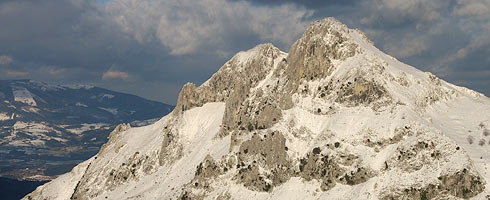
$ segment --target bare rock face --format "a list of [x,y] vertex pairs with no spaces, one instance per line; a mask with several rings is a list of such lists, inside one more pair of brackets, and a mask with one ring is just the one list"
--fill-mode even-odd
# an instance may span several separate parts
[[[243,142],[240,147],[238,154],[238,161],[237,168],[240,170],[236,177],[238,181],[243,183],[245,187],[258,191],[271,191],[274,187],[287,181],[291,177],[292,167],[286,151],[284,136],[279,132],[268,132],[270,133],[259,134],[255,133],[250,140]],[[259,168],[264,169],[259,171]]]
[[[179,95],[177,106],[174,112],[179,113],[197,106],[201,106],[205,103],[210,102],[229,102],[228,99],[232,98],[231,102],[243,101],[249,92],[250,88],[254,87],[260,80],[264,79],[267,74],[273,69],[274,61],[280,54],[280,50],[270,44],[262,44],[247,52],[241,52],[235,56],[229,61],[205,83],[197,89],[193,83],[187,83],[182,89]],[[230,107],[236,107],[237,106],[231,103]]]
[[167,133],[164,136],[159,154],[159,162],[160,166],[167,165],[165,164],[170,164],[176,160],[180,159],[182,156],[183,147],[182,146],[177,140],[175,133],[172,133],[172,131],[167,129],[163,130]]
[[210,155],[207,155],[205,159],[196,167],[195,175],[192,181],[185,185],[182,193],[178,199],[204,199],[206,193],[210,192],[213,188],[211,184],[221,175],[227,172],[231,167],[223,163],[216,162]]
[[355,78],[353,82],[347,82],[347,84],[341,86],[337,99],[335,101],[340,103],[344,103],[349,106],[369,105],[377,100],[381,99],[387,93],[386,89],[382,86],[376,83],[365,80],[361,77]]
[[420,200],[429,199],[451,199],[455,197],[460,198],[467,199],[473,197],[482,192],[483,192],[484,188],[481,178],[469,170],[465,168],[462,170],[450,175],[444,175],[439,177],[439,182],[435,184],[429,184],[428,186],[420,188],[414,187],[406,188],[384,197],[381,199],[422,199]]
[[[203,85],[197,88],[191,83],[185,84],[179,95],[178,102],[174,113],[177,114],[197,106],[201,106],[205,103],[210,102],[226,102],[226,108],[222,131],[220,133],[221,136],[225,136],[232,130],[238,129],[240,125],[238,125],[241,120],[252,123],[250,116],[243,116],[250,107],[244,105],[245,100],[250,97],[251,92],[251,88],[255,87],[262,80],[273,70],[276,60],[280,56],[285,54],[271,44],[260,45],[249,51],[240,53],[235,56],[229,61]],[[280,115],[277,110],[269,110],[265,112],[274,112],[275,116]],[[275,118],[273,116],[270,120],[265,119],[269,121]],[[261,120],[261,123],[265,122]]]
[[[239,53],[226,63],[208,80],[200,86],[188,83],[182,88],[174,111],[152,126],[135,129],[125,125],[118,126],[111,134],[109,141],[94,159],[84,166],[83,176],[77,177],[70,199],[102,199],[106,196],[123,199],[286,199],[435,199],[484,198],[490,173],[484,143],[479,147],[469,146],[463,138],[487,127],[484,120],[474,130],[469,126],[476,126],[472,116],[465,114],[466,109],[490,113],[490,101],[472,93],[447,83],[430,74],[424,73],[405,65],[376,49],[361,31],[350,29],[332,17],[312,23],[300,39],[293,44],[288,54],[269,44],[259,45],[248,51]],[[50,186],[32,193],[40,197]],[[457,108],[462,102],[472,106]],[[452,108],[463,110],[449,114]]]
[[298,174],[306,180],[311,180],[315,179],[321,181],[321,188],[323,191],[327,191],[334,187],[337,183],[349,185],[356,185],[362,183],[366,181],[373,176],[370,170],[360,167],[351,171],[347,171],[341,166],[346,164],[348,165],[353,163],[351,162],[358,158],[357,156],[350,155],[343,161],[349,161],[340,164],[338,163],[341,159],[322,153],[321,148],[316,146],[312,151],[313,152],[307,154],[305,158],[300,159],[299,171]]
[[349,40],[348,32],[349,32],[348,28],[333,18],[328,18],[323,20],[312,23],[300,39],[294,43],[287,58],[288,64],[286,71],[289,77],[288,89],[291,91],[297,90],[300,80],[315,80],[327,77],[334,71],[335,67],[332,63],[332,59],[339,60],[344,60],[355,55],[358,50],[359,52],[358,45]]
[[105,149],[108,146],[112,144],[115,144],[119,141],[120,137],[120,133],[125,131],[131,128],[130,124],[119,124],[119,125],[115,127],[113,131],[109,134],[109,139],[107,143],[102,146],[100,151],[99,154],[103,154]]

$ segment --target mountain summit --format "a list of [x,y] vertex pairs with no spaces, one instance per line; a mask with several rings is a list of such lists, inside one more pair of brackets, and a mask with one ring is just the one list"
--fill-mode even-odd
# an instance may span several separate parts
[[110,138],[97,155],[77,166],[70,172],[38,188],[24,199],[251,199],[449,199],[472,198],[482,199],[489,196],[490,166],[489,137],[490,119],[490,99],[479,93],[446,82],[429,73],[425,73],[403,63],[375,48],[362,32],[348,28],[334,18],[328,18],[312,23],[300,39],[293,44],[288,54],[269,44],[263,44],[245,52],[240,52],[223,65],[210,79],[198,87],[191,83],[186,84],[179,95],[177,105],[173,112],[152,125],[136,128],[121,124],[110,134]]

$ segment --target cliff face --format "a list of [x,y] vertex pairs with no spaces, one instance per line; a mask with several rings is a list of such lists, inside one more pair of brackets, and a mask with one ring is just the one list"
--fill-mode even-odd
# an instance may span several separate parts
[[[289,53],[285,53],[270,44],[260,45],[248,51],[239,53],[226,63],[207,81],[199,87],[189,83],[182,88],[175,111],[152,125],[135,129],[123,124],[111,133],[109,141],[96,156],[78,166],[71,172],[39,188],[25,199],[176,199],[299,199],[436,199],[484,198],[490,193],[486,183],[490,180],[488,140],[487,135],[490,124],[490,99],[476,92],[449,84],[429,73],[425,73],[402,63],[375,48],[362,32],[350,29],[333,18],[328,18],[311,24],[301,38],[293,44]],[[69,183],[60,187],[61,182]]]

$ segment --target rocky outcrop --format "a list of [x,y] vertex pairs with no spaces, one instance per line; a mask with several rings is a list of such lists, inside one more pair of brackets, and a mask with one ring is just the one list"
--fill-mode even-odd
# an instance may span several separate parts
[[[112,145],[117,145],[117,144],[120,139],[122,132],[123,132],[131,128],[130,124],[119,124],[119,125],[115,127],[113,131],[109,134],[108,141],[103,145],[102,146],[98,154],[104,154],[106,147]],[[118,151],[117,149],[116,151]]]
[[170,164],[175,161],[181,158],[183,153],[183,148],[182,144],[179,143],[176,137],[179,137],[174,133],[172,131],[168,126],[166,126],[163,131],[165,132],[164,136],[159,153],[159,165],[162,166],[168,164]]
[[347,82],[346,84],[342,84],[338,91],[337,97],[334,102],[342,103],[348,106],[353,107],[361,105],[369,105],[387,95],[389,95],[385,88],[381,85],[374,82],[368,81],[361,77],[357,77],[351,82]]
[[[194,107],[201,106],[205,103],[210,102],[226,102],[225,114],[222,129],[220,132],[220,136],[228,135],[233,130],[239,129],[243,123],[261,123],[270,125],[273,118],[277,119],[281,116],[263,120],[265,115],[261,115],[260,119],[254,120],[250,119],[249,110],[253,109],[257,110],[265,108],[265,104],[255,105],[255,109],[250,107],[253,106],[244,101],[251,96],[251,90],[273,70],[277,58],[285,54],[271,44],[262,44],[246,52],[239,53],[224,65],[206,82],[198,88],[192,83],[187,83],[181,90],[176,107],[173,113],[177,114]],[[274,114],[275,116],[280,115],[277,109],[273,109],[267,108],[266,113]]]
[[347,27],[331,17],[323,20],[317,21],[311,24],[301,38],[292,45],[290,52],[287,58],[288,64],[285,71],[288,77],[287,90],[291,93],[297,91],[301,80],[309,81],[326,78],[328,76],[334,71],[335,67],[332,63],[332,60],[344,60],[355,55],[357,51],[361,51],[356,44],[350,40],[348,35],[349,31]]
[[291,176],[293,170],[288,156],[286,150],[284,135],[279,132],[269,132],[261,134],[260,133],[254,133],[250,140],[243,142],[240,146],[238,154],[238,161],[237,168],[239,173],[235,177],[240,184],[241,182],[244,186],[253,190],[269,192],[276,186],[286,182]]
[[386,200],[393,199],[418,199],[422,200],[433,199],[451,199],[455,197],[466,199],[473,197],[480,193],[484,191],[484,184],[479,176],[474,174],[474,172],[469,172],[471,171],[465,168],[464,169],[453,174],[445,175],[438,177],[439,181],[435,184],[430,184],[424,187],[420,188],[416,186],[411,187],[398,191],[393,194],[388,195],[381,198]]

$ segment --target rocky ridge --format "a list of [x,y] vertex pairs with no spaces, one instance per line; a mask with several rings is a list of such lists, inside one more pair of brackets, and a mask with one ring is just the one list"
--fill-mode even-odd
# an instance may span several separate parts
[[[152,125],[138,128],[121,125],[112,132],[108,141],[97,155],[78,166],[71,172],[37,189],[24,199],[162,199],[294,199],[300,197],[310,199],[434,199],[487,198],[490,193],[487,183],[490,179],[489,162],[490,156],[484,132],[490,125],[490,100],[479,93],[450,84],[429,73],[425,73],[402,63],[375,48],[362,32],[350,29],[332,17],[312,23],[300,39],[293,44],[289,53],[282,52],[271,44],[260,45],[248,51],[239,53],[226,63],[207,81],[198,87],[189,82],[182,88],[177,105],[173,112]],[[479,145],[469,142],[469,137],[485,141]],[[70,182],[59,189],[61,182]],[[482,113],[478,118],[473,112]]]

